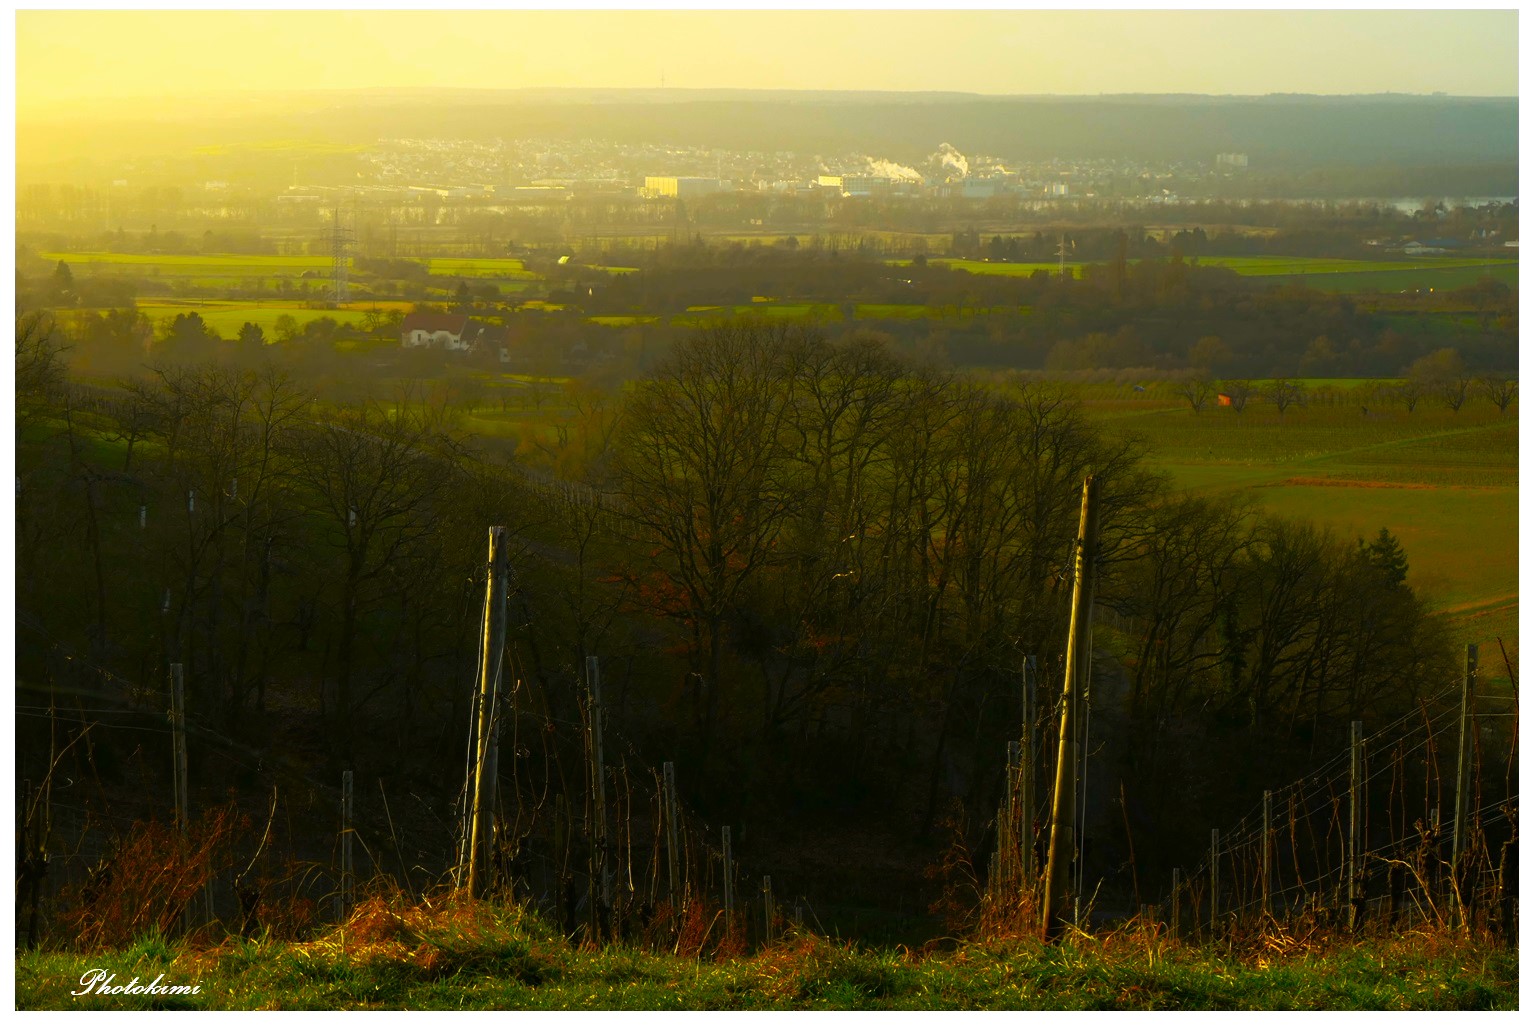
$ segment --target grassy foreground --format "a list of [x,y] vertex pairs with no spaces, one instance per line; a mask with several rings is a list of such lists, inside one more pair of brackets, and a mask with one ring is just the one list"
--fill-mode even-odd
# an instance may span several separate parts
[[[377,901],[363,904],[348,925],[308,943],[234,940],[198,948],[146,937],[124,950],[87,954],[59,951],[17,953],[16,1002],[18,1009],[684,1009],[1403,1010],[1517,1009],[1517,959],[1514,952],[1436,934],[1303,944],[1288,936],[1263,936],[1239,948],[1184,945],[1142,931],[1075,939],[1055,948],[1028,941],[971,942],[936,954],[860,950],[815,937],[791,937],[750,956],[701,960],[620,947],[596,951],[574,948],[531,916],[486,906],[392,908]],[[115,974],[114,985],[161,980],[164,985],[198,985],[201,993],[183,997],[74,995],[84,975],[98,968]]]

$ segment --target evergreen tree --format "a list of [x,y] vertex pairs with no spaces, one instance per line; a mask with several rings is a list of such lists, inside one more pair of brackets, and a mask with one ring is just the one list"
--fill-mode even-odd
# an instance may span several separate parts
[[1404,549],[1397,538],[1386,528],[1382,527],[1373,542],[1367,544],[1360,538],[1359,545],[1367,562],[1381,573],[1391,586],[1404,586],[1409,564]]

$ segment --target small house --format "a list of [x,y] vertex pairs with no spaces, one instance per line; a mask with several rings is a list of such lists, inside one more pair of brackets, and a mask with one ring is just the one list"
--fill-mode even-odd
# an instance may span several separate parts
[[401,324],[402,348],[440,348],[444,350],[466,350],[471,343],[465,337],[469,329],[470,319],[465,315],[424,312],[415,312],[406,316]]

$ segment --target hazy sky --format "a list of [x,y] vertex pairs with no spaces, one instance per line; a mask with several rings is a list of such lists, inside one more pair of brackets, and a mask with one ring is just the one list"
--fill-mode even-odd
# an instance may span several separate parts
[[919,11],[366,11],[144,11],[17,12],[16,30],[18,114],[98,97],[199,95],[236,90],[398,87],[660,87],[711,87],[968,91],[993,94],[1044,93],[1186,92],[1219,94],[1400,92],[1511,96],[1517,94],[1517,13],[1513,11]]

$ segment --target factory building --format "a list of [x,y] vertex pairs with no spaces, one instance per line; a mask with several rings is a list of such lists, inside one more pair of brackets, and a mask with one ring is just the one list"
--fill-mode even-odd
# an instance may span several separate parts
[[646,176],[642,194],[649,197],[693,198],[733,190],[733,183],[715,178],[679,177],[673,176]]

